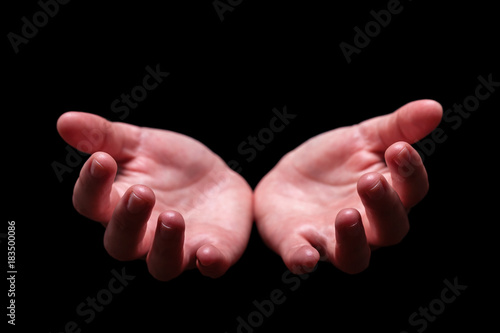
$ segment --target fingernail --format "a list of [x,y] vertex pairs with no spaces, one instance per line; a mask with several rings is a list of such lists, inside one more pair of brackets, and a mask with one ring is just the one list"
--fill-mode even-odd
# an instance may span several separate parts
[[410,151],[405,147],[398,154],[394,159],[394,161],[398,167],[397,172],[399,176],[403,177],[403,179],[407,178],[413,174],[416,169],[416,167],[418,164],[415,159],[412,155]]
[[162,222],[161,221],[160,234],[161,238],[166,240],[170,240],[175,239],[176,236],[177,238],[177,233],[175,229],[170,226],[167,225]]
[[145,201],[139,197],[133,192],[132,192],[129,197],[127,204],[127,210],[131,213],[133,214],[137,214],[143,211],[145,206]]
[[361,221],[356,221],[356,222],[350,225],[345,226],[342,230],[342,236],[349,239],[358,238],[358,236],[364,232]]
[[405,147],[395,156],[394,161],[398,166],[403,167],[408,165],[410,161],[410,154],[407,148]]
[[316,267],[317,266],[311,267],[307,267],[309,266],[302,265],[301,267],[301,271],[305,273],[310,273],[314,271]]
[[385,193],[385,190],[384,185],[383,185],[381,180],[378,180],[366,193],[370,199],[377,200],[383,197]]
[[93,160],[90,167],[90,172],[92,176],[97,178],[101,178],[106,175],[106,172],[102,164],[101,164],[96,160],[98,159],[93,159]]

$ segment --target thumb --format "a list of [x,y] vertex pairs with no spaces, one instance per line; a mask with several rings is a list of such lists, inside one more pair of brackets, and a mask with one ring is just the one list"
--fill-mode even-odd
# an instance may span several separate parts
[[81,112],[67,112],[60,116],[57,122],[57,129],[61,137],[69,144],[80,151],[91,154],[98,151],[102,151],[107,153],[117,160],[128,158],[127,153],[139,143],[139,128],[128,124],[111,122],[99,116],[93,114]]
[[441,120],[443,112],[442,107],[438,102],[431,100],[417,100],[407,104],[390,114],[377,117],[367,120],[359,124],[362,132],[367,139],[368,146],[371,150],[378,151],[383,151],[395,142],[404,141],[412,144],[423,138],[438,126]]

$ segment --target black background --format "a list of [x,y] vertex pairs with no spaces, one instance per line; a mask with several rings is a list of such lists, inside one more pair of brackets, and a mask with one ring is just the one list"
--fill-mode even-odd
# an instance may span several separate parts
[[[498,61],[499,27],[497,10],[478,1],[437,5],[432,1],[402,1],[403,10],[347,64],[339,46],[342,41],[353,44],[355,26],[362,28],[373,19],[369,12],[387,8],[388,1],[353,2],[345,4],[318,2],[256,1],[244,0],[220,19],[211,0],[195,2],[106,2],[73,1],[59,7],[59,12],[15,53],[7,37],[8,32],[21,33],[23,15],[30,20],[40,7],[35,0],[3,4],[4,39],[3,134],[3,210],[5,214],[1,233],[7,233],[7,221],[16,220],[16,330],[31,328],[41,332],[62,332],[67,322],[75,321],[83,332],[194,332],[237,332],[238,317],[246,318],[257,309],[252,302],[268,300],[272,291],[278,288],[286,298],[254,331],[259,332],[295,332],[304,330],[326,332],[417,332],[407,318],[440,296],[446,279],[468,286],[465,291],[426,327],[426,332],[451,332],[469,325],[479,331],[495,325],[498,301],[495,244],[498,218],[491,213],[496,210],[498,161],[492,141],[497,125],[500,88],[454,130],[446,121],[440,125],[448,137],[425,160],[432,186],[427,198],[410,212],[411,231],[401,244],[373,252],[370,268],[356,276],[345,275],[324,262],[304,281],[290,276],[280,258],[263,245],[255,229],[244,257],[221,278],[213,281],[193,270],[168,283],[157,282],[148,273],[144,262],[119,262],[109,257],[102,245],[103,228],[76,213],[71,204],[72,189],[83,161],[60,182],[51,167],[54,160],[65,164],[66,145],[56,132],[56,120],[64,111],[77,110],[98,114],[116,122],[121,119],[110,109],[111,102],[143,81],[146,66],[159,67],[171,75],[125,118],[126,123],[178,131],[198,139],[227,161],[239,160],[243,175],[253,188],[284,154],[315,134],[391,112],[409,101],[425,98],[438,100],[446,110],[474,93],[480,76],[500,81]],[[273,108],[284,108],[298,117],[249,163],[236,149],[241,142],[269,124]],[[76,311],[77,306],[108,286],[112,272],[124,270],[135,278],[88,324]]]

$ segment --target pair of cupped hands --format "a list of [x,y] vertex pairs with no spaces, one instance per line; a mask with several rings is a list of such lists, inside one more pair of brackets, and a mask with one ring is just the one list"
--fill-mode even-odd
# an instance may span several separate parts
[[420,100],[409,103],[392,113],[366,120],[356,125],[335,129],[311,138],[284,156],[272,170],[261,180],[254,190],[217,155],[195,139],[172,131],[141,127],[119,122],[110,122],[96,115],[80,112],[67,112],[58,119],[57,128],[62,138],[69,144],[91,155],[82,168],[73,192],[73,205],[79,213],[104,225],[104,247],[110,255],[119,260],[146,259],[149,271],[156,279],[166,281],[176,277],[186,270],[197,268],[203,275],[215,278],[224,274],[242,255],[247,245],[254,220],[264,242],[281,257],[288,269],[297,274],[311,272],[320,260],[329,261],[342,271],[353,274],[363,271],[368,265],[372,249],[399,243],[409,230],[408,211],[426,196],[429,187],[426,170],[418,153],[411,145],[431,132],[440,122],[442,115],[441,105],[431,100]]

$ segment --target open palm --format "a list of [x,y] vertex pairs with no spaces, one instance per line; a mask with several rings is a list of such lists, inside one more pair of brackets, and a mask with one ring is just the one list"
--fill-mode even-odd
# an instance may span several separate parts
[[370,119],[354,126],[340,128],[316,136],[289,153],[262,179],[255,190],[255,216],[258,229],[264,241],[281,256],[289,269],[297,274],[311,271],[320,259],[329,261],[345,272],[352,273],[360,272],[368,266],[371,249],[396,244],[407,234],[409,227],[407,215],[409,209],[420,201],[428,191],[427,174],[419,155],[410,145],[431,132],[440,122],[442,109],[438,102],[423,100],[410,103],[391,114]]
[[66,142],[78,149],[92,155],[82,168],[74,189],[73,203],[79,213],[106,226],[104,245],[110,255],[120,260],[146,259],[150,273],[159,280],[170,280],[187,269],[198,267],[202,274],[212,277],[219,277],[240,258],[247,245],[252,225],[252,192],[245,180],[227,166],[223,160],[201,143],[189,137],[170,131],[139,127],[123,123],[113,123],[95,115],[79,112],[68,112],[60,117],[57,125],[59,133]]

